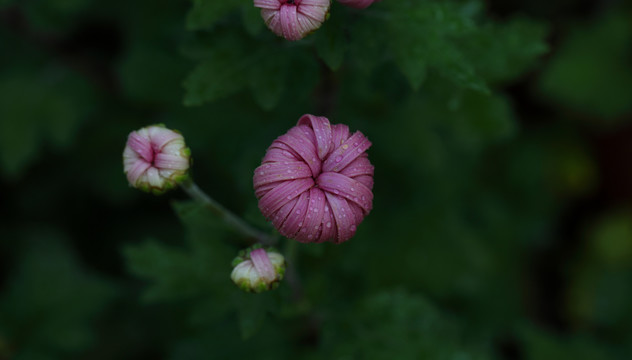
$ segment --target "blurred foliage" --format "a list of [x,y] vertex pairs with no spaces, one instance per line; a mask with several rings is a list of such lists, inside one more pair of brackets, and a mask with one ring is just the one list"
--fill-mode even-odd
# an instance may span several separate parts
[[[600,140],[631,126],[630,7],[622,3],[592,7],[579,0],[496,2],[469,0],[385,0],[359,12],[333,2],[329,20],[317,31],[299,42],[290,43],[269,32],[250,0],[195,0],[187,2],[57,0],[43,1],[0,1],[0,270],[0,359],[288,359],[627,359],[632,357],[632,213],[632,199],[607,195],[625,193],[623,189],[603,189],[608,174],[616,174],[627,187],[632,180],[605,155]],[[308,245],[281,239],[278,246],[291,263],[287,278],[277,290],[257,295],[243,293],[229,280],[231,259],[249,243],[178,191],[159,198],[132,191],[122,175],[121,154],[128,132],[148,124],[163,123],[182,132],[193,153],[195,181],[221,203],[265,231],[275,232],[258,211],[252,189],[252,174],[273,139],[283,133],[304,113],[320,114],[365,133],[375,145],[368,152],[376,168],[374,209],[349,243]],[[621,157],[632,156],[631,139],[623,137]]]
[[632,61],[632,11],[617,9],[601,15],[585,24],[574,26],[564,39],[560,48],[548,64],[540,80],[541,91],[549,98],[576,111],[608,120],[630,113],[632,109],[632,69],[629,65]]

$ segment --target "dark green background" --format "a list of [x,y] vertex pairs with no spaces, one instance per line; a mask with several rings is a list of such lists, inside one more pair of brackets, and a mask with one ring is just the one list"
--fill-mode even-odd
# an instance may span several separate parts
[[[294,44],[269,33],[250,0],[137,1],[57,0],[0,0],[0,359],[431,359],[469,360],[496,359],[631,359],[632,347],[632,9],[625,1],[489,1],[385,0],[359,12],[333,3],[330,18],[319,31]],[[212,196],[265,231],[274,232],[257,210],[251,176],[272,140],[287,131],[303,113],[313,113],[362,131],[374,143],[368,154],[375,167],[374,208],[351,241],[341,245],[303,245],[283,238],[277,246],[290,260],[289,276],[277,290],[263,294],[243,294],[230,281],[230,261],[248,243],[177,190],[158,198],[128,187],[122,171],[122,152],[128,132],[157,122],[182,131],[194,157],[193,178]]]

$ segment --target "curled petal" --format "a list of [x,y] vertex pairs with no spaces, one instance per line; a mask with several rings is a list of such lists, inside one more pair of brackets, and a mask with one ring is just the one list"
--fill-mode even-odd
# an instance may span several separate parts
[[366,151],[372,144],[360,131],[350,135],[348,126],[343,125],[331,125],[326,118],[309,115],[304,115],[293,128],[273,142],[264,157],[262,165],[257,168],[253,177],[255,194],[259,200],[259,207],[265,217],[271,220],[282,235],[304,242],[315,242],[330,241],[338,243],[350,239],[363,219],[372,209],[373,194],[372,193],[374,169],[367,157]]

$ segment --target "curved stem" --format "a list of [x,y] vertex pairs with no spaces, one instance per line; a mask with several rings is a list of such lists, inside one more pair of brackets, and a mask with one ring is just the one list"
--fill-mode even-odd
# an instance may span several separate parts
[[209,210],[218,216],[237,231],[245,236],[256,240],[260,243],[266,245],[273,245],[275,242],[272,237],[256,229],[241,218],[231,212],[219,203],[213,199],[197,186],[191,179],[181,184],[181,188],[193,199],[201,203]]

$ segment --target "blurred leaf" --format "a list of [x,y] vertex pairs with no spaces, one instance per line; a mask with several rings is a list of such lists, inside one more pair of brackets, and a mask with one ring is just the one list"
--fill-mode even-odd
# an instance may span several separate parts
[[559,337],[545,331],[533,328],[530,328],[523,331],[526,357],[527,360],[554,359],[595,360],[599,360],[616,359],[616,357],[590,339],[584,336],[580,336],[567,338]]
[[193,7],[188,14],[186,23],[189,30],[196,30],[208,28],[215,24],[217,21],[231,11],[240,6],[240,1],[232,0],[193,0]]
[[36,356],[52,355],[59,356],[82,350],[91,345],[95,339],[95,334],[91,324],[113,297],[114,289],[111,284],[96,276],[79,264],[78,260],[65,244],[63,236],[51,231],[34,231],[30,236],[29,242],[16,271],[10,279],[7,290],[0,299],[0,332],[5,334],[17,358],[29,359]]
[[58,67],[50,66],[35,72],[15,71],[0,78],[0,164],[3,171],[8,177],[18,177],[29,163],[36,159],[41,149],[46,142],[58,148],[68,147],[73,141],[78,128],[93,106],[92,90],[83,79]]
[[369,297],[354,311],[347,315],[344,324],[329,328],[326,334],[325,348],[332,347],[334,351],[326,357],[342,358],[383,359],[389,358],[404,359],[491,359],[484,351],[470,349],[462,339],[457,323],[444,316],[424,299],[418,296],[410,295],[402,291],[394,291]]
[[344,30],[344,19],[342,16],[338,16],[334,13],[315,35],[315,43],[318,55],[319,55],[331,70],[337,70],[343,62],[346,48],[346,44]]
[[516,18],[506,23],[500,24],[489,24],[479,27],[478,31],[474,32],[465,38],[461,45],[468,58],[473,64],[477,72],[489,82],[504,82],[515,79],[535,64],[536,60],[548,51],[548,46],[546,42],[547,28],[541,23],[536,22],[521,18]]
[[386,21],[386,28],[389,40],[388,45],[392,50],[397,64],[409,80],[413,89],[418,89],[424,79],[428,67],[433,67],[446,77],[460,85],[477,91],[488,92],[485,82],[475,71],[459,48],[458,44],[451,40],[467,35],[476,29],[474,22],[469,13],[463,10],[468,4],[461,5],[450,2],[422,2],[410,0],[403,0],[389,6],[391,11]]
[[608,119],[623,115],[632,110],[632,69],[629,65],[632,59],[630,52],[632,48],[632,13],[623,10],[615,11],[603,15],[592,22],[576,28],[571,31],[546,67],[539,84],[541,92],[551,100],[579,112]]
[[208,101],[212,101],[232,94],[242,89],[248,84],[253,68],[258,64],[260,56],[242,36],[229,35],[224,37],[220,37],[213,46],[209,48],[205,55],[205,59],[194,69],[184,82],[185,92],[184,104],[188,106],[201,104]]
[[180,83],[182,78],[186,73],[186,64],[177,55],[156,47],[152,47],[142,44],[132,46],[120,65],[119,71],[124,93],[133,101],[163,104],[176,103],[181,96]]
[[245,3],[242,7],[242,21],[244,26],[246,30],[251,36],[255,36],[259,34],[264,27],[264,22],[261,16],[261,10],[253,6],[249,3]]
[[154,282],[144,295],[146,300],[151,301],[179,298],[186,298],[201,292],[200,284],[204,281],[196,271],[196,265],[191,257],[181,250],[170,248],[152,241],[140,245],[129,246],[124,249],[124,254],[131,272],[135,275],[150,280]]

